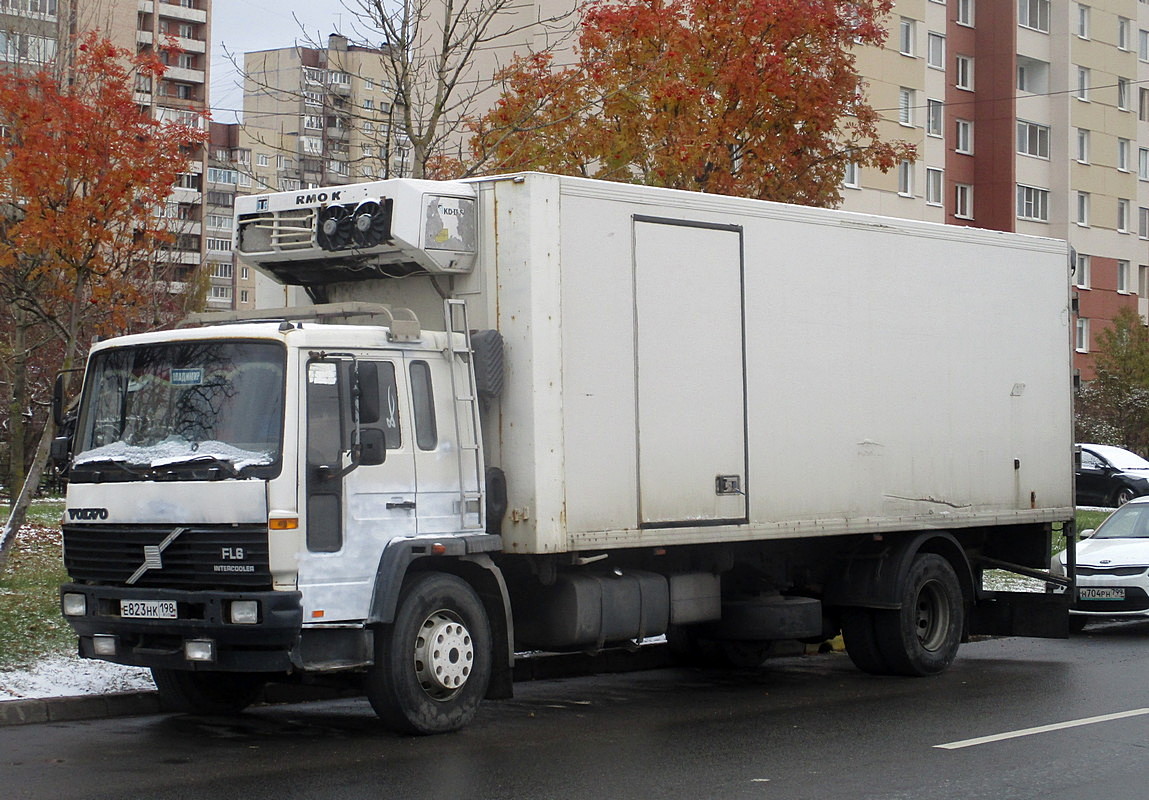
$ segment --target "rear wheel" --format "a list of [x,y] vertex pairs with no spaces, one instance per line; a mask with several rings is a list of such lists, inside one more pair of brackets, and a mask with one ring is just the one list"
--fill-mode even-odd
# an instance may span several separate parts
[[958,580],[950,563],[940,555],[927,553],[916,557],[904,579],[900,591],[901,609],[894,611],[873,611],[875,639],[884,660],[893,674],[920,676],[936,674],[945,670],[955,658],[964,626],[964,600]]
[[1137,495],[1130,487],[1120,487],[1114,494],[1112,501],[1113,507],[1120,507],[1136,497]]
[[376,632],[375,664],[368,674],[366,687],[369,700],[376,713],[389,727],[400,732],[423,735],[449,732],[460,729],[470,722],[487,690],[491,671],[491,636],[489,623],[481,600],[466,582],[454,575],[433,572],[414,575],[404,588],[394,623]]
[[224,715],[239,713],[257,700],[267,680],[261,673],[223,672],[197,672],[180,670],[152,668],[152,675],[160,696],[161,704],[165,709],[179,712]]

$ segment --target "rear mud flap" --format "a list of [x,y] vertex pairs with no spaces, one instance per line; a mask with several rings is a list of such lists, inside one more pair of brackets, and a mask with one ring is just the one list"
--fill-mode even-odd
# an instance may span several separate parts
[[969,635],[1013,636],[1063,639],[1068,638],[1069,597],[1066,593],[1002,592],[986,592],[975,606],[969,620]]

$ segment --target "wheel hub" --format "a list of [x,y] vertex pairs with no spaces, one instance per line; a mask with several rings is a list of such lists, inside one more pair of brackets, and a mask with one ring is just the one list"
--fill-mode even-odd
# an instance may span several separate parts
[[416,675],[425,693],[438,700],[449,699],[462,689],[470,676],[474,661],[474,645],[471,635],[461,620],[448,610],[440,610],[431,614],[421,626],[415,643],[414,658]]
[[939,587],[933,583],[927,583],[919,593],[916,606],[916,630],[919,641],[926,651],[935,651],[943,644],[949,623],[949,608]]

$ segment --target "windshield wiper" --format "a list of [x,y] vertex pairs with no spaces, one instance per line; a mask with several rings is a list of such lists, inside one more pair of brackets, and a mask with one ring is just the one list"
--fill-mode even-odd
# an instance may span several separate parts
[[207,454],[191,456],[187,459],[164,463],[153,468],[159,478],[168,477],[175,477],[175,471],[187,467],[197,467],[202,466],[216,469],[227,477],[236,478],[241,477],[241,470],[237,469],[230,460]]
[[96,482],[100,482],[101,471],[114,468],[120,472],[139,479],[149,479],[153,476],[151,468],[145,465],[130,465],[123,461],[111,459],[85,461],[71,467],[71,471],[89,471],[94,473]]

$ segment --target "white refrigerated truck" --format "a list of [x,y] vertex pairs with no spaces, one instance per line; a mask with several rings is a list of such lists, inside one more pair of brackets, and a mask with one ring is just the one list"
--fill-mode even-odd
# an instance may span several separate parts
[[777,640],[821,641],[842,631],[850,658],[871,674],[929,675],[944,670],[971,633],[1065,636],[1066,595],[993,592],[982,584],[983,571],[999,567],[1047,579],[1051,530],[1074,519],[1067,248],[1056,240],[669,190],[530,173],[454,182],[395,180],[236,199],[238,259],[306,292],[315,304],[199,318],[190,326],[102,341],[91,348],[77,414],[55,451],[68,462],[63,608],[84,656],[152,668],[162,697],[174,707],[224,712],[247,706],[268,680],[360,680],[378,715],[399,730],[430,734],[466,725],[483,698],[510,696],[516,651],[591,651],[666,635],[674,653],[700,661],[756,664]]

